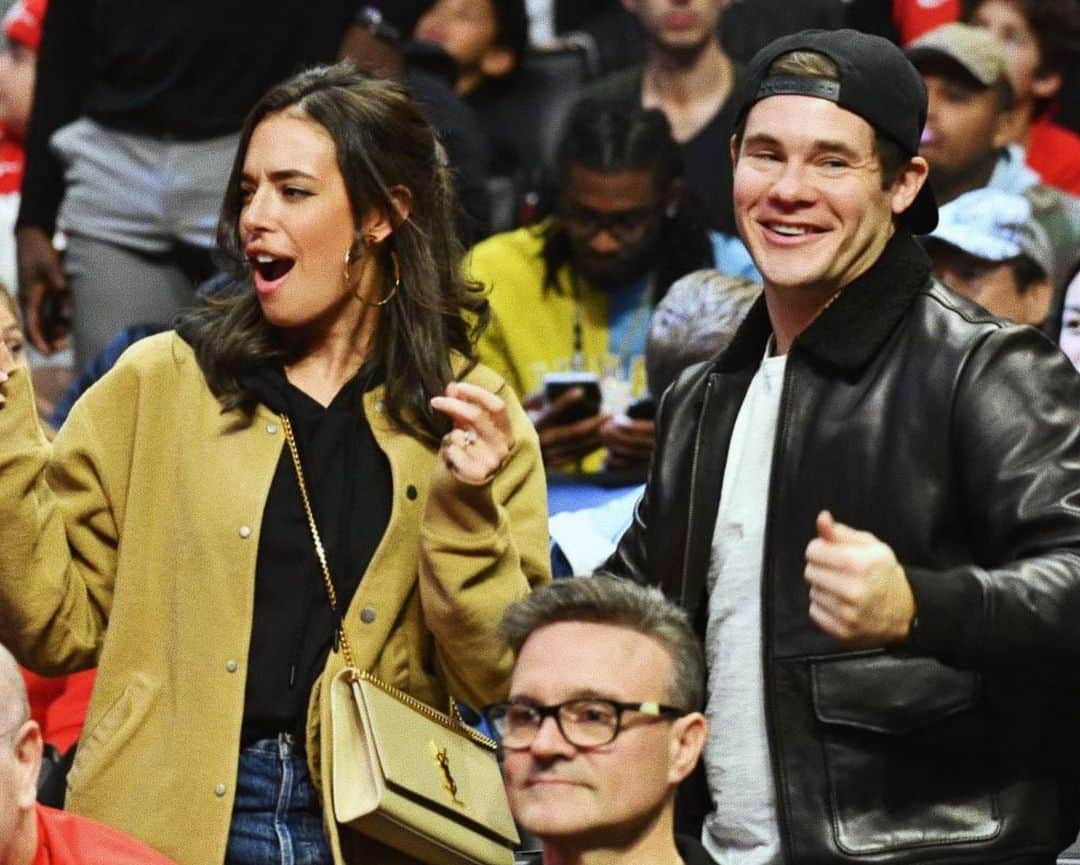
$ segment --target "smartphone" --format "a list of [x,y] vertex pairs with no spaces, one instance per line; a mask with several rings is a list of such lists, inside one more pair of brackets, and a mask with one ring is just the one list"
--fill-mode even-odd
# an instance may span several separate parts
[[570,372],[547,373],[544,377],[543,382],[546,401],[552,403],[568,390],[579,388],[584,392],[583,398],[570,406],[557,416],[562,423],[572,423],[597,415],[601,408],[602,400],[599,377],[594,373],[575,371]]
[[655,398],[651,396],[646,396],[636,400],[628,406],[625,414],[630,418],[636,420],[654,420],[657,408],[657,402]]

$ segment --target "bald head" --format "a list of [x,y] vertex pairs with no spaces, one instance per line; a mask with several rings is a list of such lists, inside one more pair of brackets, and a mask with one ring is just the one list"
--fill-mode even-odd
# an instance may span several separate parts
[[25,685],[16,660],[4,646],[0,645],[0,730],[4,730],[19,724],[29,716],[29,706]]

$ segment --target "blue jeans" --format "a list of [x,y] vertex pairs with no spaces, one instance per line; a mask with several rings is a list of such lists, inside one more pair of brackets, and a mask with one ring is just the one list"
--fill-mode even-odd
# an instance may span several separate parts
[[310,779],[303,748],[290,734],[280,734],[277,738],[260,740],[244,748],[240,754],[235,800],[226,854],[226,865],[332,865],[332,856],[323,830],[321,803]]

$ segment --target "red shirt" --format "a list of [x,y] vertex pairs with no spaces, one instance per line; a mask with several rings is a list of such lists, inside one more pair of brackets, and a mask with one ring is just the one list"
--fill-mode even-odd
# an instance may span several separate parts
[[62,754],[67,752],[80,736],[84,722],[96,672],[91,670],[59,677],[42,677],[23,669],[22,672],[29,699],[31,716],[41,727],[44,740],[55,747]]
[[1043,182],[1074,195],[1080,195],[1080,136],[1070,130],[1056,124],[1045,116],[1035,121],[1031,128],[1026,157],[1027,164],[1041,175]]
[[901,45],[906,45],[920,36],[945,24],[961,20],[961,0],[893,0],[893,21],[899,33]]
[[25,160],[23,141],[9,135],[4,128],[0,125],[0,195],[19,193],[21,184]]
[[38,846],[32,865],[176,865],[172,861],[148,846],[112,828],[73,814],[37,805]]

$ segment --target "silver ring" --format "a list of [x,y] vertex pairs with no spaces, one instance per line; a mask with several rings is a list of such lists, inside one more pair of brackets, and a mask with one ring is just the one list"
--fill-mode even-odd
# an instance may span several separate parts
[[464,439],[464,447],[469,447],[477,441],[477,432],[473,429],[469,429],[465,432]]

